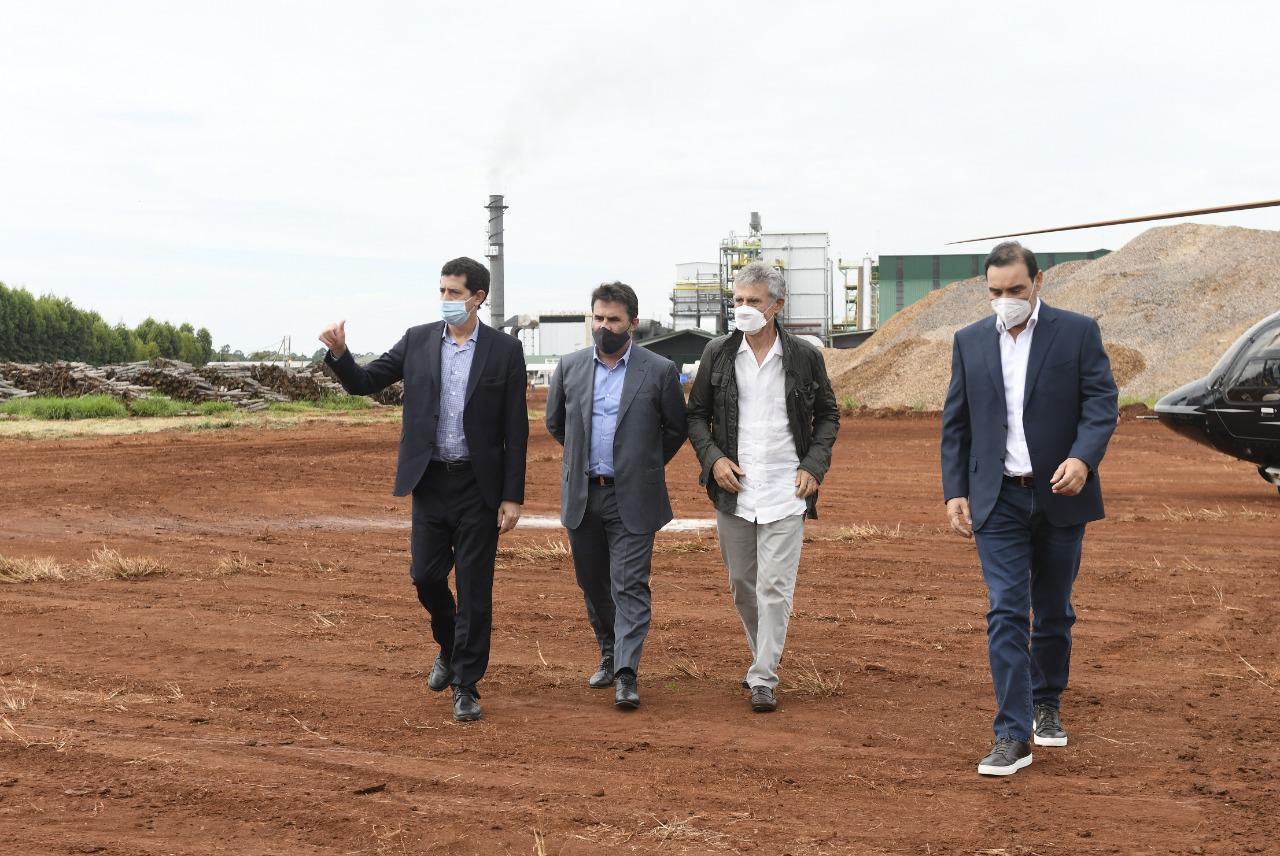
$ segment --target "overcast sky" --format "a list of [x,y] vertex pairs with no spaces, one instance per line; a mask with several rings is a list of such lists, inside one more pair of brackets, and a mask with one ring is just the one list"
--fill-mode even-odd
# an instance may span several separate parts
[[[310,353],[324,324],[343,317],[354,350],[384,350],[410,325],[438,319],[437,271],[453,255],[484,256],[487,194],[507,194],[507,313],[585,308],[593,284],[618,278],[637,287],[644,316],[665,316],[676,262],[716,259],[719,240],[760,211],[766,231],[829,231],[832,255],[947,252],[944,242],[978,235],[1189,207],[1280,197],[1280,60],[1277,4],[1263,2],[1006,4],[864,3],[674,3],[180,2],[0,2],[0,283],[63,296],[130,326],[149,316],[210,327],[216,344],[256,350],[291,334],[296,351]],[[1028,238],[1033,250],[1116,248],[1145,227],[1133,226]],[[1280,208],[1200,219],[1280,229]]]

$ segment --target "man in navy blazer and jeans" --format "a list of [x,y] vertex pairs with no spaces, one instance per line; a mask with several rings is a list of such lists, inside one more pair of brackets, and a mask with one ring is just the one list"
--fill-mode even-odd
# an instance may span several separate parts
[[950,525],[963,537],[975,539],[989,596],[988,629],[989,658],[998,709],[994,724],[996,745],[977,767],[982,775],[1010,775],[1032,762],[1031,741],[1040,746],[1066,746],[1068,737],[1060,719],[1060,698],[1067,685],[1074,615],[1070,593],[1079,568],[1085,525],[1104,516],[1098,468],[1117,423],[1117,391],[1097,323],[1091,318],[1046,306],[1039,298],[1043,278],[1033,253],[1014,241],[997,245],[986,260],[986,277],[994,314],[955,333],[951,379],[944,407],[941,446],[942,479]]

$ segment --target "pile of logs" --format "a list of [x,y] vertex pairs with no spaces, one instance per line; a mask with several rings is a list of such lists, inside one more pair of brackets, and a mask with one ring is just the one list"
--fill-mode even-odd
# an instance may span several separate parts
[[259,364],[249,368],[250,377],[259,384],[293,400],[315,401],[328,396],[345,394],[341,385],[318,370],[304,369],[294,370],[275,365]]
[[[32,396],[72,397],[89,394],[104,394],[126,401],[157,393],[186,402],[224,401],[250,411],[265,409],[271,402],[314,401],[345,392],[327,367],[310,365],[295,369],[265,364],[224,366],[214,363],[198,368],[177,360],[158,359],[150,361],[97,367],[75,362],[60,362],[41,364],[0,363],[0,401]],[[403,401],[403,384],[395,384],[372,398],[382,404],[400,405]]]
[[[0,363],[0,400],[33,395],[60,397],[73,397],[92,394],[106,394],[125,401],[147,394],[148,389],[135,386],[124,380],[116,380],[111,373],[111,367],[98,367],[76,362],[57,362],[41,364]],[[7,394],[10,389],[26,394]]]
[[0,402],[20,398],[36,396],[36,393],[24,390],[12,385],[0,375]]

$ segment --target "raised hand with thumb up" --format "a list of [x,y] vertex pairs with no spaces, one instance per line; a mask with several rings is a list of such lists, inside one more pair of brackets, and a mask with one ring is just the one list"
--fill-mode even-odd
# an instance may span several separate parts
[[341,358],[346,351],[345,324],[345,318],[327,328],[319,335],[319,339],[328,349],[334,358]]

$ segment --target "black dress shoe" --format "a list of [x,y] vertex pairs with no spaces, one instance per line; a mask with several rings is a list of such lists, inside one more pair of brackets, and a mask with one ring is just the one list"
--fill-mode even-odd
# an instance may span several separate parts
[[1033,712],[1033,740],[1035,745],[1042,746],[1060,747],[1068,745],[1068,735],[1062,725],[1058,709],[1046,704],[1035,705]]
[[606,655],[602,659],[596,672],[590,676],[588,683],[591,688],[608,688],[614,682],[614,666],[612,656]]
[[622,669],[615,674],[615,707],[629,710],[639,708],[640,700],[637,684],[637,678],[634,672],[629,669]]
[[480,720],[482,716],[477,694],[472,688],[453,687],[453,719],[460,722]]
[[979,775],[998,776],[1009,776],[1032,763],[1032,752],[1030,743],[1009,737],[1001,737],[996,742],[991,752],[979,762],[978,771]]
[[438,692],[444,690],[452,682],[454,674],[443,652],[437,656],[428,679],[428,686],[431,691]]
[[774,692],[770,687],[764,686],[757,686],[752,688],[751,693],[751,706],[753,711],[759,713],[776,711],[777,703]]

